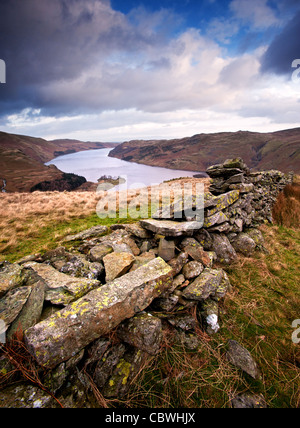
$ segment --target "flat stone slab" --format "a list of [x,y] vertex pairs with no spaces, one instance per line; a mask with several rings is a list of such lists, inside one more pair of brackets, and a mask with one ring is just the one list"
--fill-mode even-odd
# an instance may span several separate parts
[[27,330],[24,335],[27,348],[41,366],[48,368],[53,368],[75,355],[89,344],[109,332],[123,321],[146,309],[154,299],[158,297],[172,286],[172,268],[160,258],[156,258],[140,268],[127,274],[122,277],[91,292],[44,321]]
[[95,226],[89,229],[74,235],[67,236],[64,240],[64,242],[69,242],[79,240],[83,240],[103,235],[109,231],[109,227],[100,225],[99,226]]
[[194,221],[190,222],[179,222],[168,220],[161,220],[150,219],[146,220],[141,220],[140,222],[141,226],[148,230],[152,231],[154,233],[167,237],[192,236],[195,232],[200,230],[203,226],[203,222]]
[[87,293],[102,284],[98,281],[85,278],[76,278],[59,272],[51,266],[46,264],[42,264],[34,262],[30,262],[23,266],[30,268],[38,274],[38,276],[44,280],[46,285],[45,296],[45,300],[50,302],[55,305],[66,305],[78,299]]

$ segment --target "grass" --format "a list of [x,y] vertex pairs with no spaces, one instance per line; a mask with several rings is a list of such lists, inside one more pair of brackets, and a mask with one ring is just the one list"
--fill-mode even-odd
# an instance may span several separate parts
[[[122,401],[101,399],[102,406],[161,408],[209,408],[230,407],[230,399],[241,393],[263,394],[268,406],[272,408],[300,408],[300,345],[292,343],[292,322],[300,317],[300,277],[299,272],[300,234],[299,223],[294,220],[294,210],[291,211],[291,203],[299,205],[298,180],[295,185],[285,190],[284,199],[280,197],[274,209],[276,225],[261,227],[265,240],[265,250],[257,253],[251,258],[240,257],[237,262],[226,269],[232,285],[232,290],[221,303],[220,312],[221,331],[211,338],[199,328],[195,332],[202,343],[198,351],[188,351],[182,344],[175,342],[175,337],[165,323],[164,347],[159,356],[150,358],[134,381],[128,397]],[[32,195],[17,194],[1,196],[1,258],[12,261],[29,254],[56,247],[60,239],[68,234],[78,232],[94,225],[116,223],[114,219],[100,220],[94,212],[99,195],[85,193],[81,194],[42,194],[38,192]],[[259,364],[263,379],[255,381],[232,366],[226,359],[227,344],[229,339],[234,339],[247,348]],[[281,210],[286,213],[282,218],[275,215]],[[198,313],[194,308],[191,313],[196,318]]]
[[[221,331],[211,338],[200,330],[196,332],[201,341],[200,351],[188,352],[181,344],[172,345],[172,339],[167,335],[163,352],[150,361],[135,384],[129,400],[132,407],[203,408],[223,408],[230,407],[230,400],[239,393],[262,394],[270,408],[296,408],[300,406],[300,346],[292,342],[292,321],[300,318],[299,261],[300,233],[283,227],[273,226],[264,226],[262,230],[266,240],[266,253],[258,253],[252,258],[239,258],[238,262],[227,269],[233,288],[221,305]],[[236,340],[248,349],[259,365],[262,372],[262,380],[254,380],[233,367],[226,359],[227,344],[230,339]]]

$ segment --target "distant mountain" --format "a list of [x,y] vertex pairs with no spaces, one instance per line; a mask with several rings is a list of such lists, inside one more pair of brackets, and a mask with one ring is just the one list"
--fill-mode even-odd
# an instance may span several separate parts
[[[0,132],[0,190],[3,186],[3,179],[5,184],[5,190],[9,192],[19,191],[20,192],[28,192],[37,185],[44,182],[59,182],[60,188],[63,188],[62,181],[64,177],[63,173],[53,165],[45,167],[44,163],[49,161],[58,156],[70,153],[86,150],[98,149],[117,146],[113,143],[85,142],[74,140],[60,140],[48,141],[40,138],[11,134]],[[70,184],[66,182],[67,191]]]
[[284,172],[293,171],[300,174],[300,128],[296,128],[272,133],[261,133],[240,131],[232,133],[228,132],[209,134],[201,134],[186,138],[169,140],[153,140],[149,141],[137,140],[123,143],[110,152],[109,156],[132,162],[154,166],[193,171],[205,171],[211,164],[223,163],[227,158],[241,157],[247,165],[256,170],[278,169]]

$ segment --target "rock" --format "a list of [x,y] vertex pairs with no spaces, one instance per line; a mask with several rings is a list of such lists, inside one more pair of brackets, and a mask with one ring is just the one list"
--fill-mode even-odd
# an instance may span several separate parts
[[158,256],[160,257],[167,262],[171,260],[175,257],[175,242],[172,240],[166,240],[165,238],[161,238],[159,244],[158,252]]
[[103,237],[99,239],[102,244],[112,247],[113,251],[116,252],[124,252],[131,253],[136,256],[140,254],[140,250],[136,244],[134,240],[126,230],[117,230],[110,234]]
[[261,379],[261,374],[257,364],[252,357],[249,351],[242,346],[237,342],[231,339],[228,343],[228,347],[227,358],[229,362],[238,368],[245,372],[250,376],[255,379]]
[[211,199],[208,200],[205,205],[206,207],[205,213],[207,217],[213,216],[215,214],[227,208],[232,205],[238,200],[240,195],[239,191],[235,190],[226,193],[219,196],[214,196],[212,195]]
[[98,279],[104,270],[103,264],[98,262],[96,263],[92,263],[86,260],[83,255],[71,255],[68,261],[59,269],[61,273],[64,273],[73,277],[77,278],[82,277],[90,279]]
[[242,394],[237,396],[231,400],[231,404],[233,408],[263,408],[267,408],[267,405],[264,397],[261,395]]
[[189,262],[184,266],[182,271],[185,278],[189,280],[197,277],[203,272],[204,268],[204,267],[202,264],[202,263],[196,261],[192,261],[190,262]]
[[248,169],[246,165],[241,158],[236,158],[234,159],[229,159],[224,162],[223,165],[224,168],[238,168],[242,170],[246,170]]
[[92,262],[98,262],[98,263],[102,262],[104,257],[108,254],[109,254],[113,252],[113,248],[111,245],[102,243],[93,247],[90,251],[89,257]]
[[93,374],[93,378],[98,388],[102,390],[112,374],[115,368],[118,364],[120,360],[126,352],[126,347],[124,344],[120,343],[106,349],[99,359],[96,366],[95,370]]
[[175,276],[180,273],[184,265],[188,262],[189,256],[189,254],[185,252],[181,252],[178,256],[168,262],[168,264],[172,267],[173,271],[173,276]]
[[55,400],[48,392],[42,390],[36,386],[24,384],[10,386],[1,391],[0,400],[0,407],[3,408],[52,408],[59,407],[58,403]]
[[156,311],[169,312],[171,312],[175,307],[179,301],[179,297],[176,295],[172,294],[165,297],[162,297],[157,299],[153,302],[153,306]]
[[176,335],[175,337],[176,341],[179,345],[184,346],[187,350],[192,351],[197,351],[201,346],[201,339],[195,334],[189,331],[186,332],[180,329],[176,331]]
[[156,258],[156,256],[151,252],[146,252],[144,253],[143,253],[139,256],[135,257],[135,260],[130,270],[131,271],[133,271],[148,263],[152,260]]
[[147,308],[154,299],[158,297],[172,285],[172,269],[162,259],[158,258],[133,272],[127,274],[111,283],[90,292],[82,298],[73,303],[46,320],[36,325],[25,332],[25,341],[28,349],[40,365],[51,368],[70,358],[92,342],[110,331],[122,322]]
[[212,239],[212,244],[211,248],[216,254],[219,262],[227,264],[230,264],[237,260],[237,255],[235,249],[234,249],[226,235],[222,234],[213,234],[211,235]]
[[106,275],[106,282],[114,281],[113,280],[120,277],[129,271],[135,261],[135,257],[131,254],[122,252],[123,253],[117,253],[113,252],[113,253],[106,255],[103,259]]
[[90,291],[100,286],[99,281],[86,279],[87,278],[74,278],[59,272],[51,266],[45,264],[41,264],[34,262],[23,265],[27,268],[30,268],[44,281],[46,286],[45,291],[45,300],[57,305],[66,305],[83,296]]
[[251,228],[250,229],[246,229],[245,232],[249,237],[253,239],[256,244],[256,246],[260,247],[264,246],[265,243],[264,238],[262,233],[259,229]]
[[136,222],[135,224],[131,224],[125,225],[125,230],[129,233],[139,238],[144,239],[151,239],[153,235],[138,224]]
[[178,314],[171,318],[168,318],[168,321],[171,325],[184,331],[194,330],[196,328],[197,324],[195,318],[188,314]]
[[249,257],[253,255],[255,251],[256,247],[256,243],[255,242],[248,234],[244,233],[239,233],[232,241],[231,239],[231,244],[235,250],[235,251],[244,255],[245,256]]
[[137,315],[129,320],[124,322],[119,326],[118,331],[118,337],[125,342],[141,350],[146,352],[151,355],[156,355],[160,352],[162,341],[162,323],[159,318],[155,317],[148,313],[142,313]]
[[248,193],[252,192],[254,189],[254,185],[250,183],[249,184],[245,183],[240,183],[238,184],[232,184],[228,187],[232,190],[238,190],[241,194]]
[[8,262],[0,262],[0,298],[4,296],[8,291],[24,285],[26,278],[23,271],[22,267],[17,264],[12,264]]
[[197,300],[201,301],[214,296],[218,293],[218,289],[221,285],[223,277],[223,270],[210,269],[206,268],[203,273],[184,290],[183,295],[186,299],[193,300]]
[[8,291],[4,297],[0,301],[0,317],[5,323],[8,328],[11,323],[15,320],[21,311],[27,300],[31,292],[31,288],[27,286],[21,287]]
[[221,177],[221,176],[226,178],[230,177],[234,175],[241,174],[242,172],[242,170],[238,168],[226,168],[222,166],[224,165],[216,165],[208,168],[206,172],[209,176],[213,178],[217,177]]
[[209,217],[204,218],[204,222],[203,227],[206,228],[210,228],[216,225],[218,225],[229,221],[229,218],[222,212],[217,212],[217,213]]
[[180,247],[184,252],[188,254],[192,259],[201,263],[205,266],[209,266],[210,262],[210,258],[208,254],[203,249],[203,248],[196,239],[192,238],[186,238],[181,242]]
[[193,221],[189,222],[178,222],[167,220],[161,220],[150,219],[146,220],[139,221],[144,228],[153,232],[154,233],[167,237],[192,236],[196,231],[200,230],[203,226],[202,222]]
[[140,370],[142,366],[148,357],[148,354],[138,349],[131,348],[124,354],[115,368],[113,373],[106,384],[103,390],[103,395],[108,398],[119,397],[121,398],[125,396],[129,389],[133,380]]
[[45,289],[45,283],[40,279],[34,286],[30,287],[30,294],[25,304],[17,317],[11,325],[7,333],[7,338],[8,340],[12,339],[13,335],[19,331],[22,332],[35,325],[40,319],[42,312],[44,303]]
[[87,239],[92,238],[99,236],[101,236],[109,231],[109,228],[106,226],[98,225],[77,234],[71,236],[67,236],[64,240],[64,242],[68,242]]

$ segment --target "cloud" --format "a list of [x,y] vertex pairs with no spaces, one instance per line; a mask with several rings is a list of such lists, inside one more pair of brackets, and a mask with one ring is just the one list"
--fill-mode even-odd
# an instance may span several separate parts
[[291,76],[293,71],[291,67],[294,60],[300,58],[300,39],[299,35],[300,21],[300,10],[290,22],[288,23],[282,31],[273,41],[268,48],[262,59],[262,64],[261,68],[263,72],[269,72],[281,75],[287,75]]
[[230,8],[233,13],[235,17],[243,21],[248,24],[255,29],[263,29],[279,24],[279,19],[275,15],[274,10],[267,4],[269,0],[233,0],[230,4]]
[[[178,30],[181,24],[177,15],[164,9],[152,12],[139,8],[133,10],[127,15],[113,10],[108,0],[12,0],[3,3],[0,19],[0,51],[7,64],[7,85],[0,85],[0,122],[8,132],[22,133],[53,138],[61,135],[84,139],[123,141],[132,137],[166,137],[190,135],[197,132],[227,129],[252,125],[256,117],[257,127],[267,125],[281,117],[282,109],[276,103],[284,105],[287,110],[283,117],[288,121],[297,120],[293,112],[297,111],[299,94],[286,89],[284,79],[276,76],[270,80],[260,70],[261,57],[268,46],[253,49],[241,55],[225,49],[219,42],[230,44],[232,36],[238,45],[243,23],[254,26],[256,30],[275,25],[277,18],[264,0],[250,2],[242,0],[231,1],[231,14],[211,21],[206,30],[189,28]],[[284,52],[284,42],[282,48],[272,54],[270,59],[275,60],[275,53]],[[284,36],[290,23],[280,36],[287,42],[288,36]],[[281,93],[284,89],[289,98],[282,98]]]

